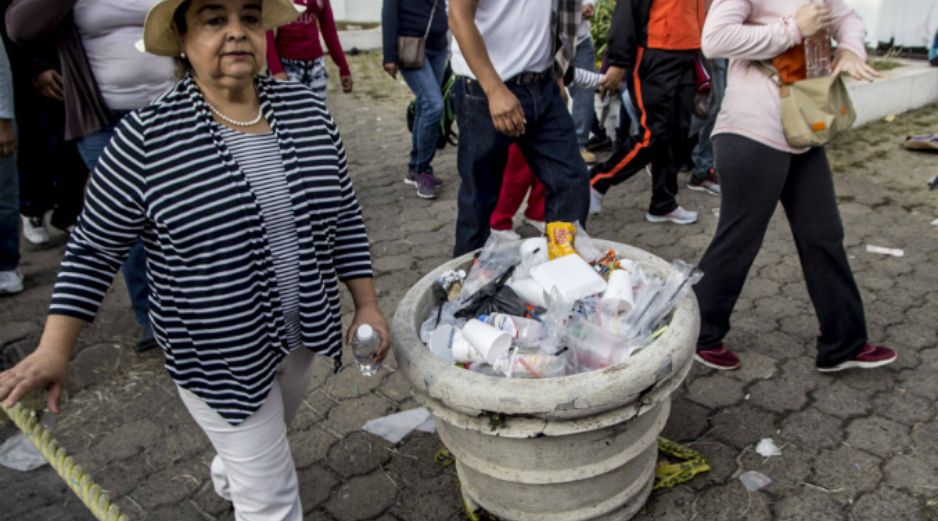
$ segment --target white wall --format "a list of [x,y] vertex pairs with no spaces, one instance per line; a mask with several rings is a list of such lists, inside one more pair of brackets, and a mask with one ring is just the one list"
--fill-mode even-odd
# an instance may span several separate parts
[[930,45],[938,27],[938,0],[843,0],[855,9],[865,22],[868,34],[867,43],[872,46],[893,40],[895,46],[926,47]]
[[333,10],[335,19],[340,21],[359,22],[380,22],[381,18],[381,14],[382,0],[332,0],[331,3]]

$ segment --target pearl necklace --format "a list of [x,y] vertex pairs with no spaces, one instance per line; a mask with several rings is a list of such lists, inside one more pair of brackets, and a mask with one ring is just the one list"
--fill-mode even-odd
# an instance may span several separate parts
[[263,116],[261,105],[258,108],[257,116],[253,119],[248,121],[240,121],[229,117],[222,113],[210,103],[206,102],[213,112],[219,117],[226,122],[239,127],[250,127],[260,122]]

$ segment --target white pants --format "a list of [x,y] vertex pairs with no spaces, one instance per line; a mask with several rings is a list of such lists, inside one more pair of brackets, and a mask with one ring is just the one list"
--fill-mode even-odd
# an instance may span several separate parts
[[270,393],[260,409],[239,425],[231,425],[192,392],[177,386],[183,402],[193,418],[207,435],[216,452],[211,465],[211,473],[215,491],[223,498],[233,502],[236,521],[302,521],[303,511],[300,502],[297,476],[287,438],[287,429],[307,392],[311,376],[315,354],[307,349],[300,348],[287,355],[278,368]]

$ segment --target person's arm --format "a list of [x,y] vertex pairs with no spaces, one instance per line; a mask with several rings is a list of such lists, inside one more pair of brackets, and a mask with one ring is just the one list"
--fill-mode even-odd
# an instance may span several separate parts
[[49,316],[37,349],[11,369],[0,374],[0,400],[10,407],[27,392],[46,388],[49,410],[58,413],[58,402],[67,374],[68,363],[81,329],[93,320],[125,257],[140,235],[144,223],[143,200],[144,183],[140,170],[146,163],[143,139],[144,126],[135,113],[122,120],[92,174],[85,196],[85,204],[77,226],[70,236],[62,262],[49,308]]
[[353,88],[352,75],[339,39],[338,32],[329,0],[322,0],[322,8],[320,12],[319,23],[320,30],[326,43],[329,53],[339,70],[339,74],[343,90],[346,93],[351,92]]
[[384,0],[382,7],[382,30],[383,52],[383,65],[386,72],[394,78],[396,78],[399,71],[399,57],[397,45],[398,39],[400,0]]
[[15,118],[14,112],[13,81],[9,58],[5,48],[4,42],[0,38],[0,157],[8,157],[14,153],[16,149],[16,136],[13,126],[13,122]]
[[374,357],[375,362],[381,362],[387,355],[391,342],[390,329],[385,318],[380,310],[374,285],[373,278],[357,278],[348,280],[345,283],[352,296],[355,308],[353,320],[346,335],[346,341],[350,342],[353,334],[361,324],[367,324],[373,327],[378,333],[381,340],[378,353]]
[[526,121],[520,102],[502,81],[492,63],[482,37],[475,23],[475,14],[479,0],[449,0],[449,27],[468,65],[488,99],[490,111],[496,130],[510,136],[519,136],[524,134]]
[[268,70],[271,76],[278,79],[286,79],[286,75],[276,47],[276,38],[273,30],[268,30],[266,34],[267,46],[267,52],[266,54]]
[[834,75],[842,73],[849,73],[854,79],[872,81],[880,74],[866,63],[867,55],[865,44],[866,31],[862,20],[858,14],[842,0],[828,0],[827,4],[830,10],[833,37],[837,42],[837,48],[832,65]]
[[652,0],[619,0],[614,10],[607,43],[606,59],[608,66],[601,84],[601,90],[605,92],[621,90],[622,84],[627,74],[634,69],[640,35],[642,31],[641,25],[646,23]]
[[[759,25],[746,23],[752,8],[749,0],[715,0],[712,4],[705,22],[702,37],[702,50],[707,58],[737,58],[753,60],[765,60],[775,58],[792,47],[801,43],[803,35],[796,16],[783,17],[771,24]],[[816,8],[811,4],[806,4],[812,8]],[[809,23],[806,15],[805,24]],[[805,29],[811,31],[806,24]]]
[[26,44],[40,40],[55,32],[67,16],[72,12],[77,0],[14,0],[7,10],[5,17],[5,22],[9,37],[15,42],[21,44]]

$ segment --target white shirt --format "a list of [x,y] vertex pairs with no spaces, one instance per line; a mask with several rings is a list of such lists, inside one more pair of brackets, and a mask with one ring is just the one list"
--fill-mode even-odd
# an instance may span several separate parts
[[143,37],[143,25],[148,10],[158,0],[78,0],[74,10],[74,18],[80,34],[81,40],[95,79],[106,105],[112,110],[134,110],[142,107],[175,84],[173,59],[138,51],[133,44]]
[[[553,62],[552,48],[553,50],[551,19],[556,4],[555,0],[479,0],[475,16],[475,22],[484,41],[490,59],[500,78],[504,81],[522,72],[541,72],[551,67]],[[452,50],[452,63],[454,72],[459,75],[475,78],[459,47],[458,42],[454,38]]]

